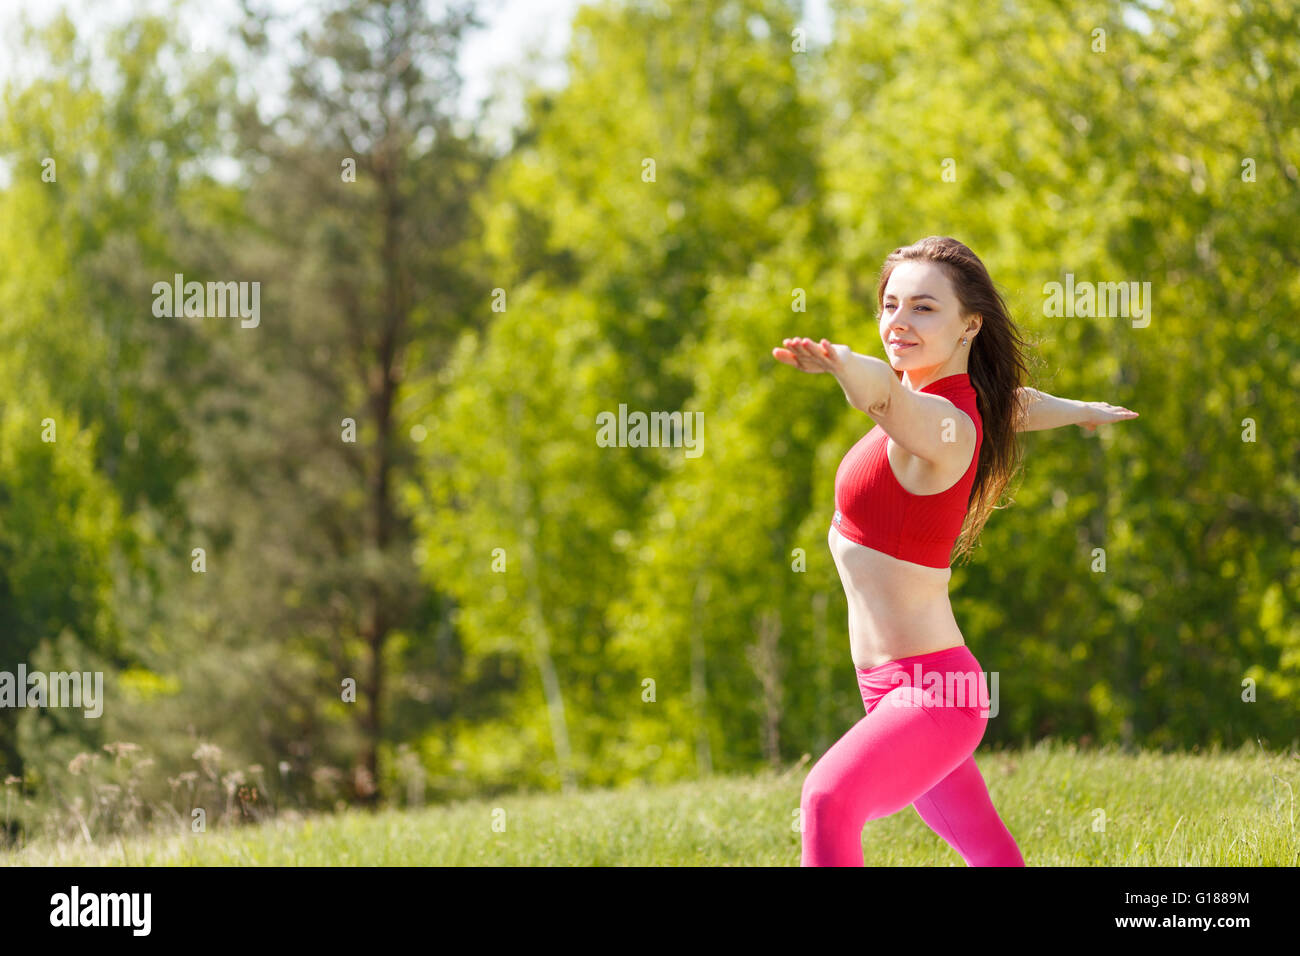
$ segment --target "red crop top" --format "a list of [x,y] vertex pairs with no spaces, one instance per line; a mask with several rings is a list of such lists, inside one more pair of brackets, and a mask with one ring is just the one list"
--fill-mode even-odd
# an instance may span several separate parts
[[972,460],[965,474],[950,488],[932,495],[916,495],[904,489],[894,474],[887,456],[888,434],[877,424],[850,449],[838,468],[835,481],[835,513],[832,524],[848,540],[913,563],[936,568],[949,568],[952,549],[961,530],[976,474],[982,437],[982,419],[977,409],[976,393],[966,372],[940,378],[919,390],[943,396],[971,417],[976,429],[976,443]]

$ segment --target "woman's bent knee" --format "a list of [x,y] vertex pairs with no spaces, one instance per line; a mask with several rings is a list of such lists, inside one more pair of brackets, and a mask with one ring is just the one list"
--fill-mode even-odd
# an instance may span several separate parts
[[835,818],[841,816],[846,810],[845,792],[842,783],[838,785],[824,773],[818,773],[816,768],[805,778],[801,795],[801,807],[805,817],[814,816],[821,818]]

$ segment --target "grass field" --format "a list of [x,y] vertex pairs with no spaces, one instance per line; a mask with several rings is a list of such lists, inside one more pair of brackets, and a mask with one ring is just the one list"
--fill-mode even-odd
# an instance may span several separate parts
[[[25,847],[0,854],[0,865],[456,865],[791,866],[800,863],[800,835],[794,828],[806,763],[780,773],[611,791],[504,796],[421,810],[359,811],[312,817],[285,815],[262,825],[195,833],[184,831]],[[976,754],[994,801],[1030,866],[1300,865],[1300,841],[1295,824],[1295,790],[1300,783],[1300,753],[1264,753],[1256,744],[1231,753],[1125,755],[1112,748],[1081,751],[1071,744],[1044,742],[1021,752]],[[910,809],[866,824],[862,837],[867,866],[960,866],[965,864]]]

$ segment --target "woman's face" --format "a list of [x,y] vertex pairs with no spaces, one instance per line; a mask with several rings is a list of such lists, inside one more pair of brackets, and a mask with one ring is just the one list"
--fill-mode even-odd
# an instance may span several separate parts
[[895,266],[886,285],[879,325],[880,334],[890,365],[898,371],[919,371],[943,365],[960,349],[963,335],[968,336],[967,350],[971,336],[966,329],[970,321],[960,318],[960,306],[947,275],[937,264],[923,261],[906,261]]

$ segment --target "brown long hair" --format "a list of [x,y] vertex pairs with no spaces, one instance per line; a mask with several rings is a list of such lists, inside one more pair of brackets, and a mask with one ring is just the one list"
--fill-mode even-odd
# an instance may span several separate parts
[[991,511],[1004,506],[996,504],[1023,460],[1015,426],[1017,389],[1024,385],[1028,374],[1025,362],[1026,344],[982,261],[964,243],[950,237],[931,236],[891,252],[885,259],[877,291],[878,321],[883,314],[883,302],[886,285],[895,266],[904,261],[937,262],[951,281],[959,301],[962,318],[978,313],[984,320],[970,347],[968,374],[977,396],[977,408],[982,420],[983,434],[976,474],[961,532],[954,546],[953,558],[968,558]]

